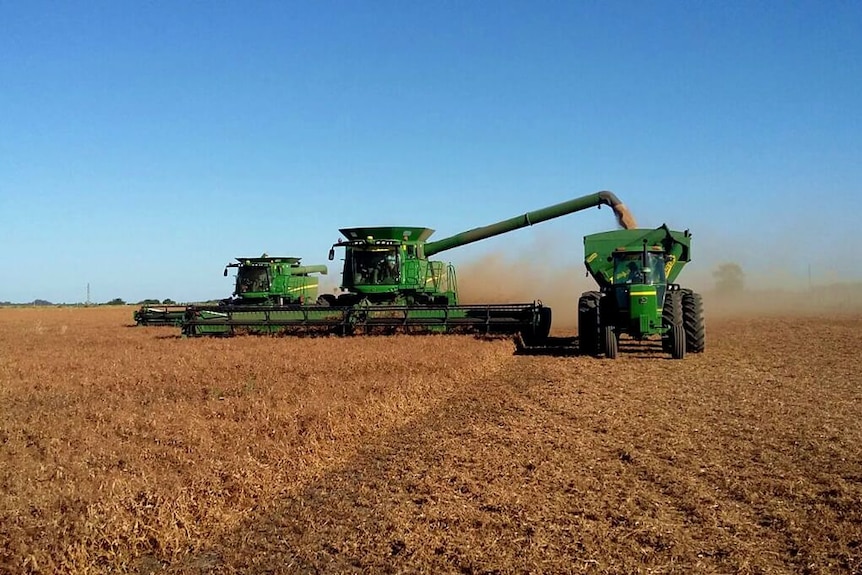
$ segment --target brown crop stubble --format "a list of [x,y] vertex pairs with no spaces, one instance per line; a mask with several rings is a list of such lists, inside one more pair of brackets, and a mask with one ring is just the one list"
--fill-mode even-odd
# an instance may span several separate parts
[[172,328],[131,328],[128,308],[102,309],[0,309],[0,446],[0,566],[9,572],[104,571],[134,570],[139,561],[170,564],[203,552],[253,513],[260,513],[339,463],[359,444],[433,408],[454,391],[495,370],[512,352],[512,342],[445,337],[397,337],[358,339],[235,338],[190,340],[177,338]]
[[680,362],[633,347],[616,362],[577,356],[513,356],[511,343],[458,337],[188,340],[164,338],[172,330],[118,328],[127,315],[101,310],[0,310],[2,401],[2,510],[0,533],[3,567],[9,571],[177,572],[668,573],[862,573],[862,385],[858,350],[862,344],[862,316],[821,316],[711,319],[709,349]]

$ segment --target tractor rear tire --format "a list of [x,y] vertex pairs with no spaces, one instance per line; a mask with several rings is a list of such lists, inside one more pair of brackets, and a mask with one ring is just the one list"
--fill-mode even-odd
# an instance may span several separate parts
[[614,326],[606,325],[602,327],[605,358],[612,359],[616,359],[618,355],[619,347],[615,331],[613,327]]
[[691,353],[703,353],[705,346],[705,324],[703,314],[703,305],[701,295],[689,290],[682,290],[683,324],[685,331],[687,351]]
[[598,356],[600,352],[599,345],[600,320],[599,311],[599,303],[601,296],[600,292],[591,291],[583,293],[579,300],[578,311],[578,327],[579,349],[580,353],[586,355]]

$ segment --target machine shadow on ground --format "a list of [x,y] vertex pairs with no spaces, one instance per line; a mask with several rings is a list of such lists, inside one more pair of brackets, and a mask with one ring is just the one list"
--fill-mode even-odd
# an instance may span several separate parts
[[515,342],[516,346],[515,355],[538,356],[564,357],[581,355],[578,344],[578,337],[559,337],[549,336],[542,345],[530,346],[525,345],[520,337],[515,337]]
[[[530,356],[567,357],[589,356],[589,354],[582,352],[579,345],[579,338],[575,336],[567,337],[549,336],[543,345],[526,346],[520,338],[515,338],[516,349],[513,355]],[[628,357],[639,359],[672,359],[669,355],[665,354],[659,341],[645,341],[641,342],[623,338],[620,342],[620,353]]]

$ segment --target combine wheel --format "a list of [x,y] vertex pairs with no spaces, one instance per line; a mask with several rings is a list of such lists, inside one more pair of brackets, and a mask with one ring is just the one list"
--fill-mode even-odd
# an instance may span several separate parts
[[703,307],[701,295],[688,290],[682,290],[682,314],[686,340],[686,347],[688,352],[695,353],[700,353],[704,351],[705,345],[705,324],[703,314]]
[[604,344],[604,350],[605,354],[608,359],[616,359],[618,354],[619,347],[617,338],[613,327],[609,325],[604,325],[602,329]]
[[599,307],[599,301],[601,296],[599,292],[592,291],[583,293],[579,300],[578,313],[578,326],[579,348],[581,354],[595,356],[599,355],[599,332],[600,328]]

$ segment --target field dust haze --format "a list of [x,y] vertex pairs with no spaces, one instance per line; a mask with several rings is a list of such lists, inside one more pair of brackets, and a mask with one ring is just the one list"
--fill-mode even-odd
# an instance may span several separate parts
[[[461,302],[467,304],[492,303],[523,303],[538,300],[553,310],[552,329],[569,331],[577,328],[577,311],[578,299],[582,292],[599,289],[593,279],[586,275],[586,267],[581,263],[555,263],[554,250],[568,245],[561,241],[548,241],[532,247],[526,252],[515,254],[503,251],[497,251],[458,266],[458,285]],[[775,279],[787,276],[776,272],[766,275],[746,274],[744,289],[737,293],[720,293],[715,289],[716,281],[712,274],[720,264],[693,260],[678,277],[681,286],[700,292],[704,299],[704,312],[707,319],[755,316],[784,316],[855,312],[862,312],[862,283],[841,281],[824,285],[813,284],[810,288]]]
[[548,264],[554,259],[537,249],[530,252],[516,255],[505,252],[494,252],[474,261],[458,266],[458,287],[461,302],[467,304],[492,303],[523,303],[541,300],[544,305],[551,307],[553,314],[553,328],[569,329],[576,326],[578,298],[582,292],[595,288],[593,280],[585,275],[585,268],[573,264],[561,265]]

